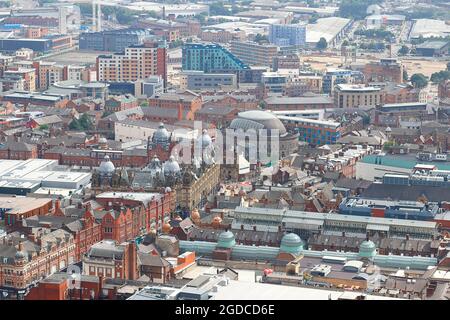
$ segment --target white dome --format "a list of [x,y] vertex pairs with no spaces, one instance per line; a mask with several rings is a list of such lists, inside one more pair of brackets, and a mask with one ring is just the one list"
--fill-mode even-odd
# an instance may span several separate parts
[[115,166],[114,165],[110,160],[109,156],[107,154],[104,158],[104,160],[100,163],[99,170],[100,173],[105,175],[109,175],[113,174],[115,170]]
[[101,144],[107,144],[107,139],[105,137],[101,137],[103,138],[100,138],[98,142]]
[[170,138],[170,134],[166,128],[165,127],[163,123],[160,123],[158,128],[154,133],[152,139],[153,142],[158,143],[163,143],[167,142]]
[[181,170],[179,165],[177,161],[176,162],[173,156],[171,156],[168,161],[165,162],[164,167],[164,174],[178,174]]

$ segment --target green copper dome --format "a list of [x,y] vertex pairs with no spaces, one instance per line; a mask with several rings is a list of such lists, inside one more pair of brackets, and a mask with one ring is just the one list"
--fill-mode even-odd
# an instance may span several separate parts
[[293,233],[289,233],[285,235],[284,235],[281,241],[280,250],[280,252],[290,253],[296,255],[300,253],[300,252],[303,248],[303,242],[299,236],[297,234]]
[[359,248],[359,257],[364,258],[373,258],[377,253],[377,251],[375,243],[370,240],[366,240],[362,242]]
[[235,240],[234,234],[230,231],[227,231],[223,232],[219,235],[217,245],[218,248],[224,248],[228,249],[234,247],[236,243]]

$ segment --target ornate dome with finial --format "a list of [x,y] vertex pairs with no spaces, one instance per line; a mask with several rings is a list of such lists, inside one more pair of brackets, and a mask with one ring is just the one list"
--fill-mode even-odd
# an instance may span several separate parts
[[284,235],[281,241],[280,250],[282,252],[294,254],[296,255],[300,253],[303,248],[304,243],[298,235],[294,233],[286,233],[288,234]]
[[234,234],[230,231],[227,230],[227,231],[221,233],[218,238],[217,245],[218,248],[222,248],[229,249],[235,246],[236,243],[235,240]]
[[366,240],[362,242],[359,248],[359,257],[364,258],[372,258],[376,255],[377,251],[376,246],[374,242],[368,239],[366,239]]
[[170,134],[162,122],[161,122],[158,127],[158,128],[154,133],[152,137],[152,141],[155,143],[166,143],[168,142],[170,138]]
[[107,154],[104,158],[104,160],[100,163],[99,170],[100,174],[105,175],[111,175],[113,174],[115,170],[115,166],[114,165],[110,160],[109,156]]
[[174,156],[170,156],[169,160],[164,163],[164,174],[167,175],[175,175],[179,173],[180,173],[181,170],[179,165],[177,161],[175,160]]

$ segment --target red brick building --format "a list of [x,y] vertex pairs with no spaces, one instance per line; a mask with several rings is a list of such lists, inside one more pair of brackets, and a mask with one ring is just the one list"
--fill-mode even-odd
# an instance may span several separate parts
[[105,108],[104,108],[106,112],[115,112],[124,110],[134,108],[138,106],[138,102],[136,98],[134,96],[130,95],[125,95],[123,96],[116,96],[112,97],[105,102]]
[[403,83],[403,73],[404,69],[402,63],[398,61],[394,58],[385,58],[377,62],[373,62],[367,63],[364,67],[363,71],[365,78],[367,82],[386,82]]
[[21,197],[20,198],[14,197],[0,197],[0,208],[3,213],[4,223],[8,231],[13,231],[22,226],[22,221],[27,218],[34,216],[46,215],[51,212],[53,205],[52,198],[43,198]]
[[177,93],[165,93],[161,95],[153,97],[148,100],[149,106],[167,109],[173,109],[178,110],[181,106],[183,111],[191,112],[195,113],[202,105],[202,97],[195,93],[188,91]]
[[69,147],[58,146],[44,151],[43,157],[46,159],[58,160],[60,165],[76,165],[83,166],[98,167],[105,157],[105,155],[109,155],[111,162],[117,167],[127,166],[128,167],[143,167],[149,162],[147,151],[143,149],[119,150],[99,150],[68,148]]
[[96,201],[104,207],[100,210],[94,210],[93,214],[97,222],[101,224],[102,228],[102,239],[110,239],[121,243],[150,232],[152,230],[160,230],[165,220],[169,219],[171,211],[174,209],[173,192],[167,192],[163,194],[153,193],[136,193],[114,192],[110,192],[100,194],[96,196]]
[[25,292],[35,282],[49,275],[65,268],[69,265],[75,262],[75,250],[76,246],[73,237],[69,232],[60,229],[40,236],[35,240],[28,240],[10,236],[3,238],[0,248],[0,279],[0,290],[9,292],[11,297],[20,295],[19,291]]
[[24,142],[16,141],[9,141],[0,145],[0,159],[19,160],[26,160],[38,157],[38,149],[36,145],[29,144]]

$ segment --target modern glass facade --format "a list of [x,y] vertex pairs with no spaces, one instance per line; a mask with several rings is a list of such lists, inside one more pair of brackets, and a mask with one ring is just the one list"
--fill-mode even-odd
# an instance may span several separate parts
[[202,71],[206,73],[210,73],[230,71],[237,71],[250,69],[250,67],[220,45],[212,44],[186,44],[182,50],[182,70],[193,70]]

